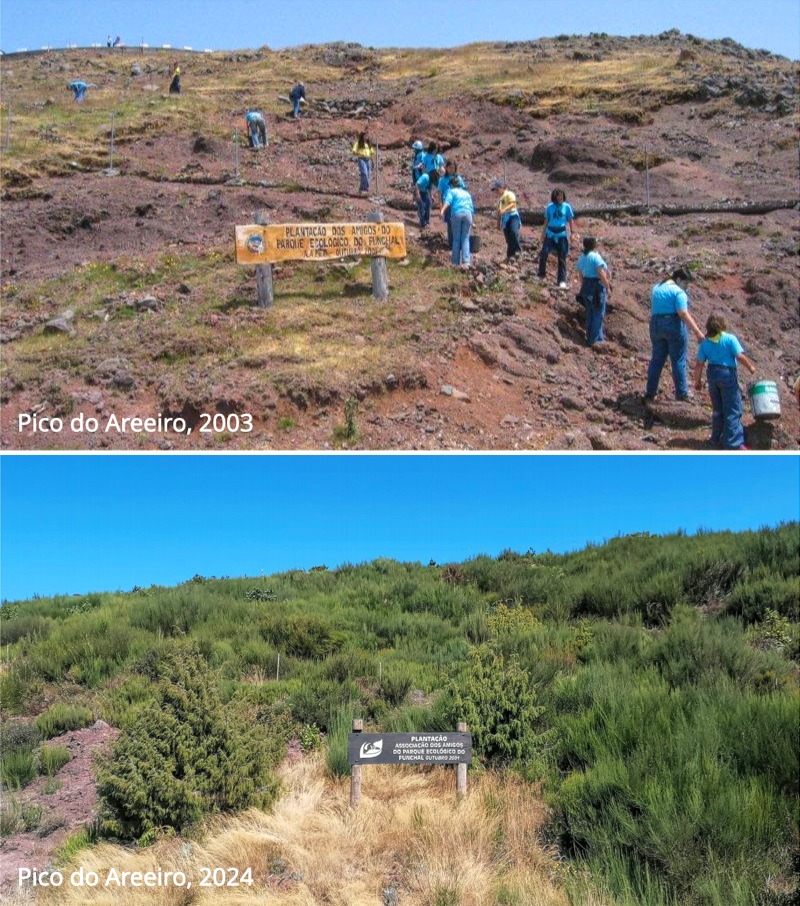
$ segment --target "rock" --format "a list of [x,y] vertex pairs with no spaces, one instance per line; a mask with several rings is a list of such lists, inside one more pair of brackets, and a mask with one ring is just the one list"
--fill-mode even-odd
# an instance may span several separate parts
[[398,384],[398,380],[396,376],[392,373],[391,373],[385,377],[385,384],[387,388],[392,389],[396,388]]
[[140,66],[138,62],[134,62],[131,66],[130,73],[133,77],[140,76],[142,71]]
[[441,395],[451,396],[455,399],[466,402],[470,402],[470,398],[468,394],[448,384],[446,384],[441,387],[440,391]]
[[510,414],[505,416],[502,420],[501,424],[505,426],[516,426],[519,422],[519,418]]
[[104,730],[111,729],[110,725],[104,721],[100,719],[98,719],[91,725],[90,730],[95,731],[100,731]]
[[397,889],[393,886],[388,886],[382,890],[382,898],[384,906],[398,906],[398,894]]
[[159,301],[154,297],[149,295],[140,299],[134,300],[134,305],[136,309],[140,311],[145,310],[155,311],[159,306]]
[[44,334],[50,334],[65,333],[69,335],[74,335],[74,330],[69,319],[62,317],[58,317],[44,324]]
[[567,395],[565,395],[560,398],[560,402],[564,409],[569,410],[584,411],[587,406],[586,402],[581,399]]
[[130,365],[128,361],[121,357],[113,357],[102,362],[97,368],[95,373],[95,377],[100,384],[107,386],[113,386],[125,390],[133,388],[135,381],[130,369]]

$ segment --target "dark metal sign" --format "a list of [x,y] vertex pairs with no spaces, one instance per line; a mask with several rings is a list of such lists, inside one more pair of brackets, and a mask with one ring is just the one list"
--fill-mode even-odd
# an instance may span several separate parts
[[469,733],[448,732],[444,733],[385,734],[369,733],[350,733],[348,739],[349,764],[450,764],[469,763],[472,759],[472,739]]

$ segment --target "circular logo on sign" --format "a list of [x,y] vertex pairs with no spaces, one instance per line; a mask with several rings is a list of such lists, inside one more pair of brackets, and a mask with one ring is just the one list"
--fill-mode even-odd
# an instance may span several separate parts
[[246,241],[246,246],[249,251],[254,254],[261,254],[264,250],[264,241],[262,236],[258,234],[255,234],[248,237]]

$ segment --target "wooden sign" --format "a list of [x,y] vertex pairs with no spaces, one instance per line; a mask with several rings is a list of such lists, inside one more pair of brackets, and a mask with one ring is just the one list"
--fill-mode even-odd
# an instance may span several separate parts
[[472,759],[472,742],[470,733],[390,733],[380,734],[354,732],[348,736],[348,755],[350,764],[456,764],[460,763],[469,764]]
[[235,226],[237,263],[257,265],[287,260],[323,260],[354,256],[364,256],[390,258],[406,258],[405,232],[403,223],[368,222],[349,224],[292,224]]

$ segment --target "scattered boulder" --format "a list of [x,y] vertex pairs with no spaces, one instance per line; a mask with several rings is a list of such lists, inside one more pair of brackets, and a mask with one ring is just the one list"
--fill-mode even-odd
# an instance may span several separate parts
[[125,390],[131,390],[135,384],[135,380],[132,374],[130,363],[122,357],[112,357],[98,365],[94,375],[97,382],[105,386],[110,386]]

